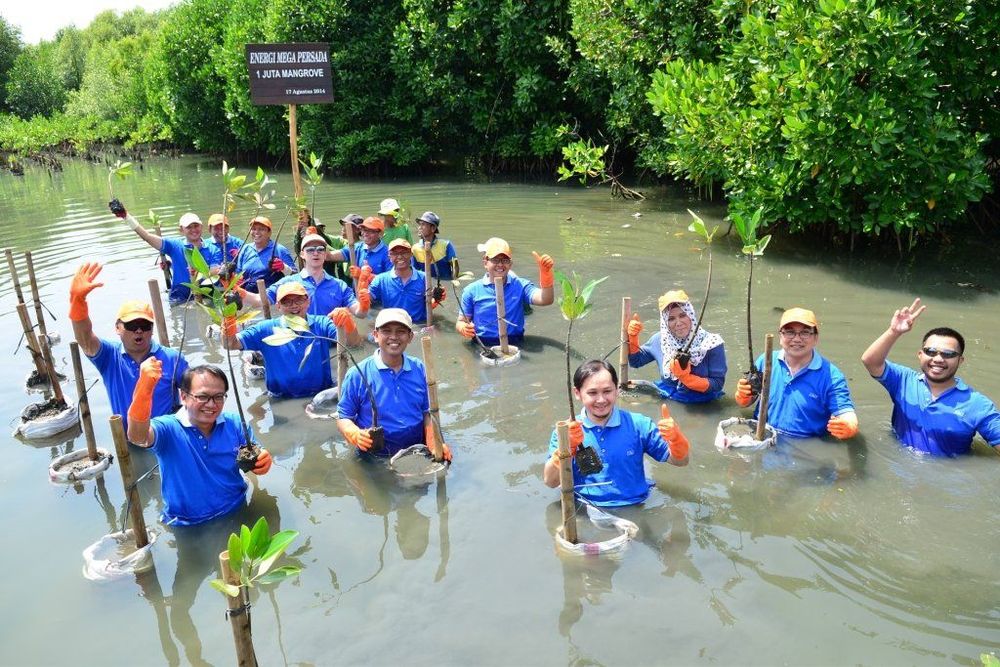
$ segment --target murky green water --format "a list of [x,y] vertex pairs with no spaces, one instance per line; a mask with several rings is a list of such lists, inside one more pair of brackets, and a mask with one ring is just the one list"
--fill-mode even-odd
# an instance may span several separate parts
[[[828,440],[804,441],[747,461],[718,454],[713,445],[716,422],[738,412],[730,397],[710,407],[671,406],[694,446],[688,468],[652,464],[656,487],[647,505],[625,515],[640,525],[639,537],[619,560],[570,560],[556,554],[557,494],[540,483],[549,430],[567,411],[563,378],[565,324],[555,307],[535,309],[521,363],[505,369],[486,369],[451,329],[457,311],[449,293],[443,329],[434,335],[444,429],[456,459],[444,483],[406,487],[385,472],[357,462],[328,421],[306,419],[302,401],[268,402],[260,384],[240,379],[255,427],[277,459],[271,473],[260,479],[244,521],[262,514],[275,526],[301,531],[292,557],[306,568],[300,578],[255,597],[253,611],[254,640],[261,664],[969,664],[1000,644],[1000,585],[996,574],[1000,459],[985,447],[960,460],[924,460],[901,449],[889,431],[890,400],[857,361],[861,351],[885,326],[892,310],[920,295],[929,306],[918,328],[950,323],[967,335],[965,381],[994,398],[1000,398],[1000,354],[994,345],[1000,312],[994,261],[975,260],[972,251],[954,251],[940,264],[840,258],[836,252],[775,241],[759,266],[754,309],[759,336],[777,324],[777,309],[799,304],[817,310],[822,330],[819,348],[848,375],[863,434],[847,445]],[[83,579],[81,551],[108,531],[125,503],[116,465],[101,485],[56,486],[47,482],[47,462],[64,451],[85,446],[82,438],[48,447],[6,442],[0,503],[7,533],[0,560],[5,582],[0,664],[231,664],[235,658],[223,597],[208,586],[229,525],[161,535],[154,549],[156,575],[98,584]],[[688,201],[666,198],[640,203],[611,202],[606,193],[514,184],[325,182],[318,195],[317,216],[332,222],[348,211],[372,212],[383,197],[398,196],[411,211],[436,210],[465,267],[478,267],[474,244],[496,234],[514,247],[516,271],[535,276],[530,249],[551,253],[559,268],[611,278],[597,293],[595,312],[578,327],[573,349],[581,356],[603,355],[617,343],[621,296],[630,295],[651,332],[657,295],[674,286],[686,287],[700,304],[705,265],[686,229]],[[67,289],[71,275],[84,258],[105,261],[105,286],[89,300],[98,335],[109,335],[119,302],[147,296],[145,281],[158,275],[152,250],[106,212],[106,169],[78,163],[53,176],[34,170],[22,179],[0,174],[0,245],[33,252],[44,302],[55,312],[64,341],[56,350],[60,365],[68,365]],[[115,191],[137,213],[153,207],[173,221],[189,208],[205,216],[219,207],[220,182],[211,160],[153,161]],[[706,325],[726,338],[732,379],[746,364],[743,300],[746,266],[731,243],[717,249],[715,287]],[[29,398],[21,386],[31,362],[23,350],[13,357],[19,333],[11,283],[4,270],[0,304],[7,383],[0,390],[0,421],[11,426]],[[204,339],[204,318],[192,311],[186,319],[186,355],[193,362],[223,363],[217,342]],[[111,449],[106,396],[100,383],[90,393],[99,443]],[[158,477],[143,484],[144,514],[152,526],[159,510]],[[624,399],[629,408],[655,416],[657,401],[638,392]],[[902,341],[892,358],[911,363],[918,340]],[[183,312],[168,317],[175,345],[185,328]],[[143,471],[153,459],[141,453],[133,461]],[[652,365],[631,377],[654,379]],[[99,376],[85,361],[88,381]]]

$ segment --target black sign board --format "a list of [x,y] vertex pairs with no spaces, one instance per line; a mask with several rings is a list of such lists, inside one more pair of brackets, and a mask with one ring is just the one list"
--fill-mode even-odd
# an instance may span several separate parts
[[282,44],[246,44],[246,53],[249,72],[251,100],[255,105],[276,105],[333,102],[332,82],[328,43],[286,43]]

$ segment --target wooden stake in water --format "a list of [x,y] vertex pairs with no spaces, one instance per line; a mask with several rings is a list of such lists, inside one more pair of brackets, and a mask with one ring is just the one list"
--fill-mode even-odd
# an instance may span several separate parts
[[39,377],[49,377],[49,372],[43,357],[28,314],[26,306],[23,302],[19,302],[16,307],[17,312],[21,323],[27,346],[31,355]]
[[36,277],[34,270],[31,252],[27,251],[25,254],[25,258],[31,292],[35,310],[38,329],[40,336],[48,340],[47,328],[45,322],[43,308],[39,294]]
[[[239,667],[258,667],[253,646],[252,639],[249,612],[249,606],[244,603],[243,591],[241,587],[239,596],[233,597],[226,595],[228,610],[227,615],[230,621],[237,657],[237,663]],[[220,553],[219,560],[221,577],[227,584],[240,587],[241,583],[239,575],[230,568],[228,549]]]
[[504,356],[510,355],[508,341],[506,314],[504,292],[504,278],[500,277],[496,277],[494,281],[498,322],[498,329],[500,342],[501,352]]
[[426,324],[429,327],[433,326],[433,295],[431,269],[432,261],[430,242],[423,241],[424,253],[425,289]]
[[143,514],[138,488],[134,484],[135,479],[131,463],[129,447],[121,416],[113,415],[108,419],[115,447],[124,488],[129,507],[131,524],[134,534],[136,547],[141,548],[149,544],[148,536]]
[[53,391],[55,398],[60,401],[65,402],[64,396],[54,364],[47,338],[43,336],[37,340],[41,350],[43,358],[47,367],[48,375],[51,387]]
[[764,440],[766,432],[767,414],[769,399],[769,390],[772,372],[772,366],[773,334],[769,333],[765,337],[764,363],[759,410],[755,439],[758,441]]
[[79,403],[79,415],[85,437],[88,453],[90,460],[96,462],[98,458],[96,443],[89,406],[85,378],[83,374],[79,345],[76,341],[71,341],[70,346],[71,357]]
[[567,421],[559,421],[557,425],[558,449],[560,460],[560,475],[561,503],[564,538],[572,544],[576,544],[578,540],[575,513],[575,501],[573,473],[568,431],[569,426]]
[[434,433],[434,441],[431,445],[431,449],[435,462],[443,461],[443,437],[439,425],[440,414],[439,407],[438,390],[433,360],[431,336],[421,336],[423,359],[426,371],[426,379],[432,426]]
[[337,327],[337,376],[338,398],[342,390],[344,379],[349,366],[349,361],[346,343],[346,330],[342,327]]
[[[161,251],[159,254],[159,260],[165,283],[168,290],[171,289],[172,283],[172,278],[171,273],[166,261],[166,256],[163,252],[161,247]],[[156,235],[162,239],[163,237],[161,226],[159,223],[156,223],[155,230]],[[222,261],[226,261],[224,257]]]
[[257,287],[262,309],[263,315],[265,319],[272,319],[271,306],[267,292],[265,282],[262,278],[257,280]]
[[164,310],[160,293],[158,280],[154,277],[147,280],[150,297],[150,302],[153,309],[158,339],[161,346],[165,347],[169,347],[170,343],[165,320]]
[[[353,223],[345,222],[344,225],[344,229],[348,243],[348,251],[349,267],[357,266],[357,259],[355,249],[355,227]],[[352,285],[357,293],[357,279],[352,279]]]
[[9,248],[5,249],[5,253],[14,288],[18,303],[24,303],[24,298],[19,278],[13,256],[12,252]]
[[628,389],[630,384],[628,376],[629,365],[628,360],[629,353],[628,334],[627,330],[629,321],[631,317],[631,298],[626,296],[622,298],[622,306],[618,373],[619,377],[619,385],[621,389]]

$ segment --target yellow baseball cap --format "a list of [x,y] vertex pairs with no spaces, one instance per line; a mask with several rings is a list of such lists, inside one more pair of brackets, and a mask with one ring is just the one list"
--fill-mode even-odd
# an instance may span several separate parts
[[658,307],[660,311],[665,310],[670,304],[690,302],[690,300],[685,291],[677,289],[679,290],[671,290],[662,295],[658,299]]
[[149,304],[139,301],[126,301],[120,308],[117,315],[117,320],[123,322],[128,322],[139,319],[144,319],[150,322],[154,322],[155,320],[152,308]]
[[402,247],[412,252],[412,247],[410,243],[404,239],[398,238],[391,241],[388,246],[388,251],[391,252],[395,248]]
[[290,295],[297,295],[307,297],[309,296],[303,284],[297,281],[289,281],[289,282],[282,284],[277,291],[276,298],[276,303],[280,303],[284,298]]
[[272,223],[270,219],[264,216],[257,216],[252,219],[249,224],[251,226],[255,224],[259,224],[264,226],[271,231],[272,227]]
[[512,257],[510,246],[505,240],[497,237],[492,237],[484,243],[477,245],[478,251],[484,254],[489,260],[501,254]]
[[810,310],[799,307],[794,307],[785,311],[782,316],[779,325],[779,329],[790,323],[799,323],[814,328],[818,333],[818,323],[815,314]]
[[228,225],[228,219],[223,214],[219,213],[214,213],[209,216],[208,221],[208,225],[210,228],[215,226],[219,224],[224,224]]

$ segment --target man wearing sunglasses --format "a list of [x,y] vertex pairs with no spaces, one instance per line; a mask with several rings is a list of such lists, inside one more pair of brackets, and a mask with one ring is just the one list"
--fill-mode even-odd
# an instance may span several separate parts
[[965,341],[960,333],[948,327],[934,328],[924,334],[917,356],[921,372],[888,361],[887,357],[896,341],[911,330],[916,320],[926,308],[917,297],[911,305],[895,311],[886,330],[863,353],[861,359],[867,370],[888,392],[893,402],[892,425],[895,436],[910,448],[936,456],[955,456],[970,453],[973,437],[977,432],[994,448],[1000,449],[1000,414],[992,401],[964,383],[956,374],[964,358]]
[[140,363],[153,356],[163,364],[162,379],[157,383],[153,392],[152,415],[157,416],[173,413],[179,404],[177,388],[188,363],[176,350],[161,346],[153,340],[154,315],[151,306],[141,301],[126,301],[118,311],[115,324],[118,341],[99,338],[94,332],[87,301],[88,294],[104,284],[97,279],[102,266],[94,261],[83,264],[76,273],[70,287],[70,304],[69,317],[72,322],[75,339],[81,349],[99,371],[107,391],[113,414],[121,415],[127,427],[127,413],[140,372]]
[[[858,420],[846,381],[842,372],[816,350],[819,336],[818,323],[813,311],[797,307],[784,311],[779,324],[779,339],[781,350],[773,352],[771,377],[767,415],[767,422],[784,435],[801,438],[820,437],[829,433],[838,439],[849,439],[858,432]],[[747,407],[757,398],[746,378],[740,378],[734,398],[740,406]],[[758,370],[763,370],[764,358],[762,354],[755,363]]]

